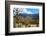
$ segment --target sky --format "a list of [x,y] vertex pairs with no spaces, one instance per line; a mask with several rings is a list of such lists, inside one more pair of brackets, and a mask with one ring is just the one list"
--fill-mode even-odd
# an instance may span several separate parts
[[24,8],[22,12],[19,13],[23,13],[32,14],[39,14],[39,9],[33,8],[34,9],[30,8]]
[[[18,8],[20,12],[19,13],[23,14],[23,13],[26,13],[26,14],[39,14],[39,9],[38,8]],[[14,11],[14,14],[13,15],[16,15],[16,11]],[[15,9],[14,9],[15,10]],[[21,11],[22,10],[22,11]]]
[[28,7],[27,11],[28,13],[28,11],[32,13],[30,14],[39,14],[39,9],[29,9]]

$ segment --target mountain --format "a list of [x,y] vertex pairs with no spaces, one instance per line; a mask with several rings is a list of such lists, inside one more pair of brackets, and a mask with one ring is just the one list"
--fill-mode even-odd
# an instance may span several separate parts
[[39,14],[29,14],[23,13],[25,14],[19,14],[19,16],[25,17],[30,16],[28,17],[32,17],[32,19],[36,19],[34,18],[39,19]]
[[26,16],[31,16],[31,14],[30,14],[22,13],[24,14],[19,14],[19,16],[28,17]]

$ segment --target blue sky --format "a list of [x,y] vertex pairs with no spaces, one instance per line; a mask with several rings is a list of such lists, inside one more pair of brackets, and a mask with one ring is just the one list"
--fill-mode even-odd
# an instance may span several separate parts
[[[39,9],[37,8],[23,8],[21,9],[20,7],[20,12],[18,13],[22,13],[31,14],[39,14]],[[15,10],[13,15],[16,15],[16,11]],[[19,8],[18,7],[18,9],[19,9]],[[22,10],[22,11],[21,12],[21,10]]]
[[32,14],[39,14],[39,9],[37,8],[38,9],[34,8],[23,8],[22,12],[18,12],[21,13]]
[[39,9],[37,9],[27,8],[27,12],[31,12],[31,14],[39,14]]

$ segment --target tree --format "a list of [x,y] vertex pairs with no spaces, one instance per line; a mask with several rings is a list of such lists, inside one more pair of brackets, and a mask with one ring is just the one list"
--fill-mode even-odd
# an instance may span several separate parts
[[19,18],[18,18],[21,11],[22,13],[23,9],[24,8],[14,8],[13,11],[14,16],[15,16],[17,24],[19,22]]

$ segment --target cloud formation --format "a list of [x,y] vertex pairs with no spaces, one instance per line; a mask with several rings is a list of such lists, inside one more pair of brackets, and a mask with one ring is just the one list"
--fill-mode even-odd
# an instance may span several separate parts
[[31,11],[27,11],[27,9],[23,9],[23,11],[18,13],[22,13],[31,14],[33,13]]

